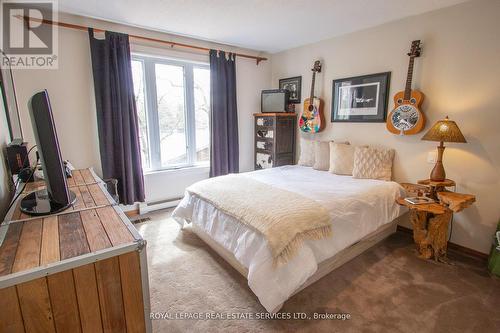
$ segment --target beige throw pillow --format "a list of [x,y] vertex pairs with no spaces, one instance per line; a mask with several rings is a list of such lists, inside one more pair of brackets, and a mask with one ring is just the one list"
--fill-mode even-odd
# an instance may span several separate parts
[[347,143],[340,143],[330,142],[329,145],[330,155],[329,172],[340,175],[352,175],[354,163],[354,157],[355,147]]
[[355,147],[354,159],[353,178],[377,179],[390,181],[392,176],[392,165],[395,152],[393,149],[379,149],[368,147]]
[[312,167],[313,166],[315,162],[315,158],[314,141],[312,140],[308,140],[301,138],[300,139],[300,155],[298,163],[299,165]]
[[327,141],[315,141],[314,144],[314,157],[315,161],[313,167],[314,169],[319,170],[326,171],[329,169],[330,155],[329,142]]

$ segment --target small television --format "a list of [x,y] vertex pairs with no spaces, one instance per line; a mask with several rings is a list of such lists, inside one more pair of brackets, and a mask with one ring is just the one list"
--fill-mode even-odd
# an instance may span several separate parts
[[289,98],[289,91],[284,89],[275,89],[273,90],[263,90],[261,94],[261,112],[265,113],[288,112]]
[[46,185],[46,189],[35,191],[25,196],[22,200],[20,206],[21,211],[30,215],[46,215],[56,213],[67,208],[76,201],[76,196],[68,187],[59,145],[54,121],[47,89],[32,96],[28,104],[29,111],[38,151],[43,171],[44,178]]

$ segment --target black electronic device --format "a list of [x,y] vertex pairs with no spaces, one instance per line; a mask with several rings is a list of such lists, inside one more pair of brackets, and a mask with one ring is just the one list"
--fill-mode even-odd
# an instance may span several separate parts
[[20,209],[25,213],[31,215],[46,215],[58,212],[64,210],[76,201],[76,197],[74,193],[68,189],[67,182],[59,145],[48,93],[48,92],[45,90],[32,96],[28,104],[35,138],[46,185],[46,189],[33,192],[25,196],[21,202]]
[[28,156],[28,152],[27,143],[22,141],[22,139],[15,139],[9,144],[8,144],[6,148],[8,165],[12,175],[19,174],[20,171],[25,168],[29,168],[30,162]]
[[288,112],[289,108],[289,91],[284,89],[275,89],[273,90],[263,90],[261,93],[261,113],[267,113]]

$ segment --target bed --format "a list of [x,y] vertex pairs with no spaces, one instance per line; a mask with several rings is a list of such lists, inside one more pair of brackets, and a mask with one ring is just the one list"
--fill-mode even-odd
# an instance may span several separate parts
[[355,179],[350,176],[342,176],[301,166],[285,166],[244,173],[245,177],[312,199],[318,205],[327,209],[331,225],[332,235],[324,239],[306,240],[294,256],[285,264],[276,266],[265,238],[259,233],[241,222],[236,218],[218,209],[211,203],[187,191],[184,197],[173,212],[173,217],[182,227],[190,223],[194,232],[243,275],[247,278],[249,286],[265,309],[269,312],[278,312],[286,300],[344,263],[353,258],[394,232],[399,218],[405,213],[405,209],[395,203],[396,199],[404,194],[404,190],[398,183],[368,179]]

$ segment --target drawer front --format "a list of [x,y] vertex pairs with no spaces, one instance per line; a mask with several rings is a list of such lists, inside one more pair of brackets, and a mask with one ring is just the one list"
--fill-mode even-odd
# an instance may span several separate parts
[[274,118],[272,117],[257,117],[256,120],[256,125],[259,126],[265,126],[272,127],[274,124]]
[[256,132],[256,137],[258,138],[262,138],[273,139],[274,137],[274,132],[273,130],[263,129],[257,129]]
[[272,168],[273,166],[273,158],[272,154],[267,153],[263,153],[257,152],[255,158],[255,169],[261,169]]
[[256,140],[256,144],[255,148],[258,149],[263,150],[272,151],[273,147],[273,143],[272,141],[262,140]]

